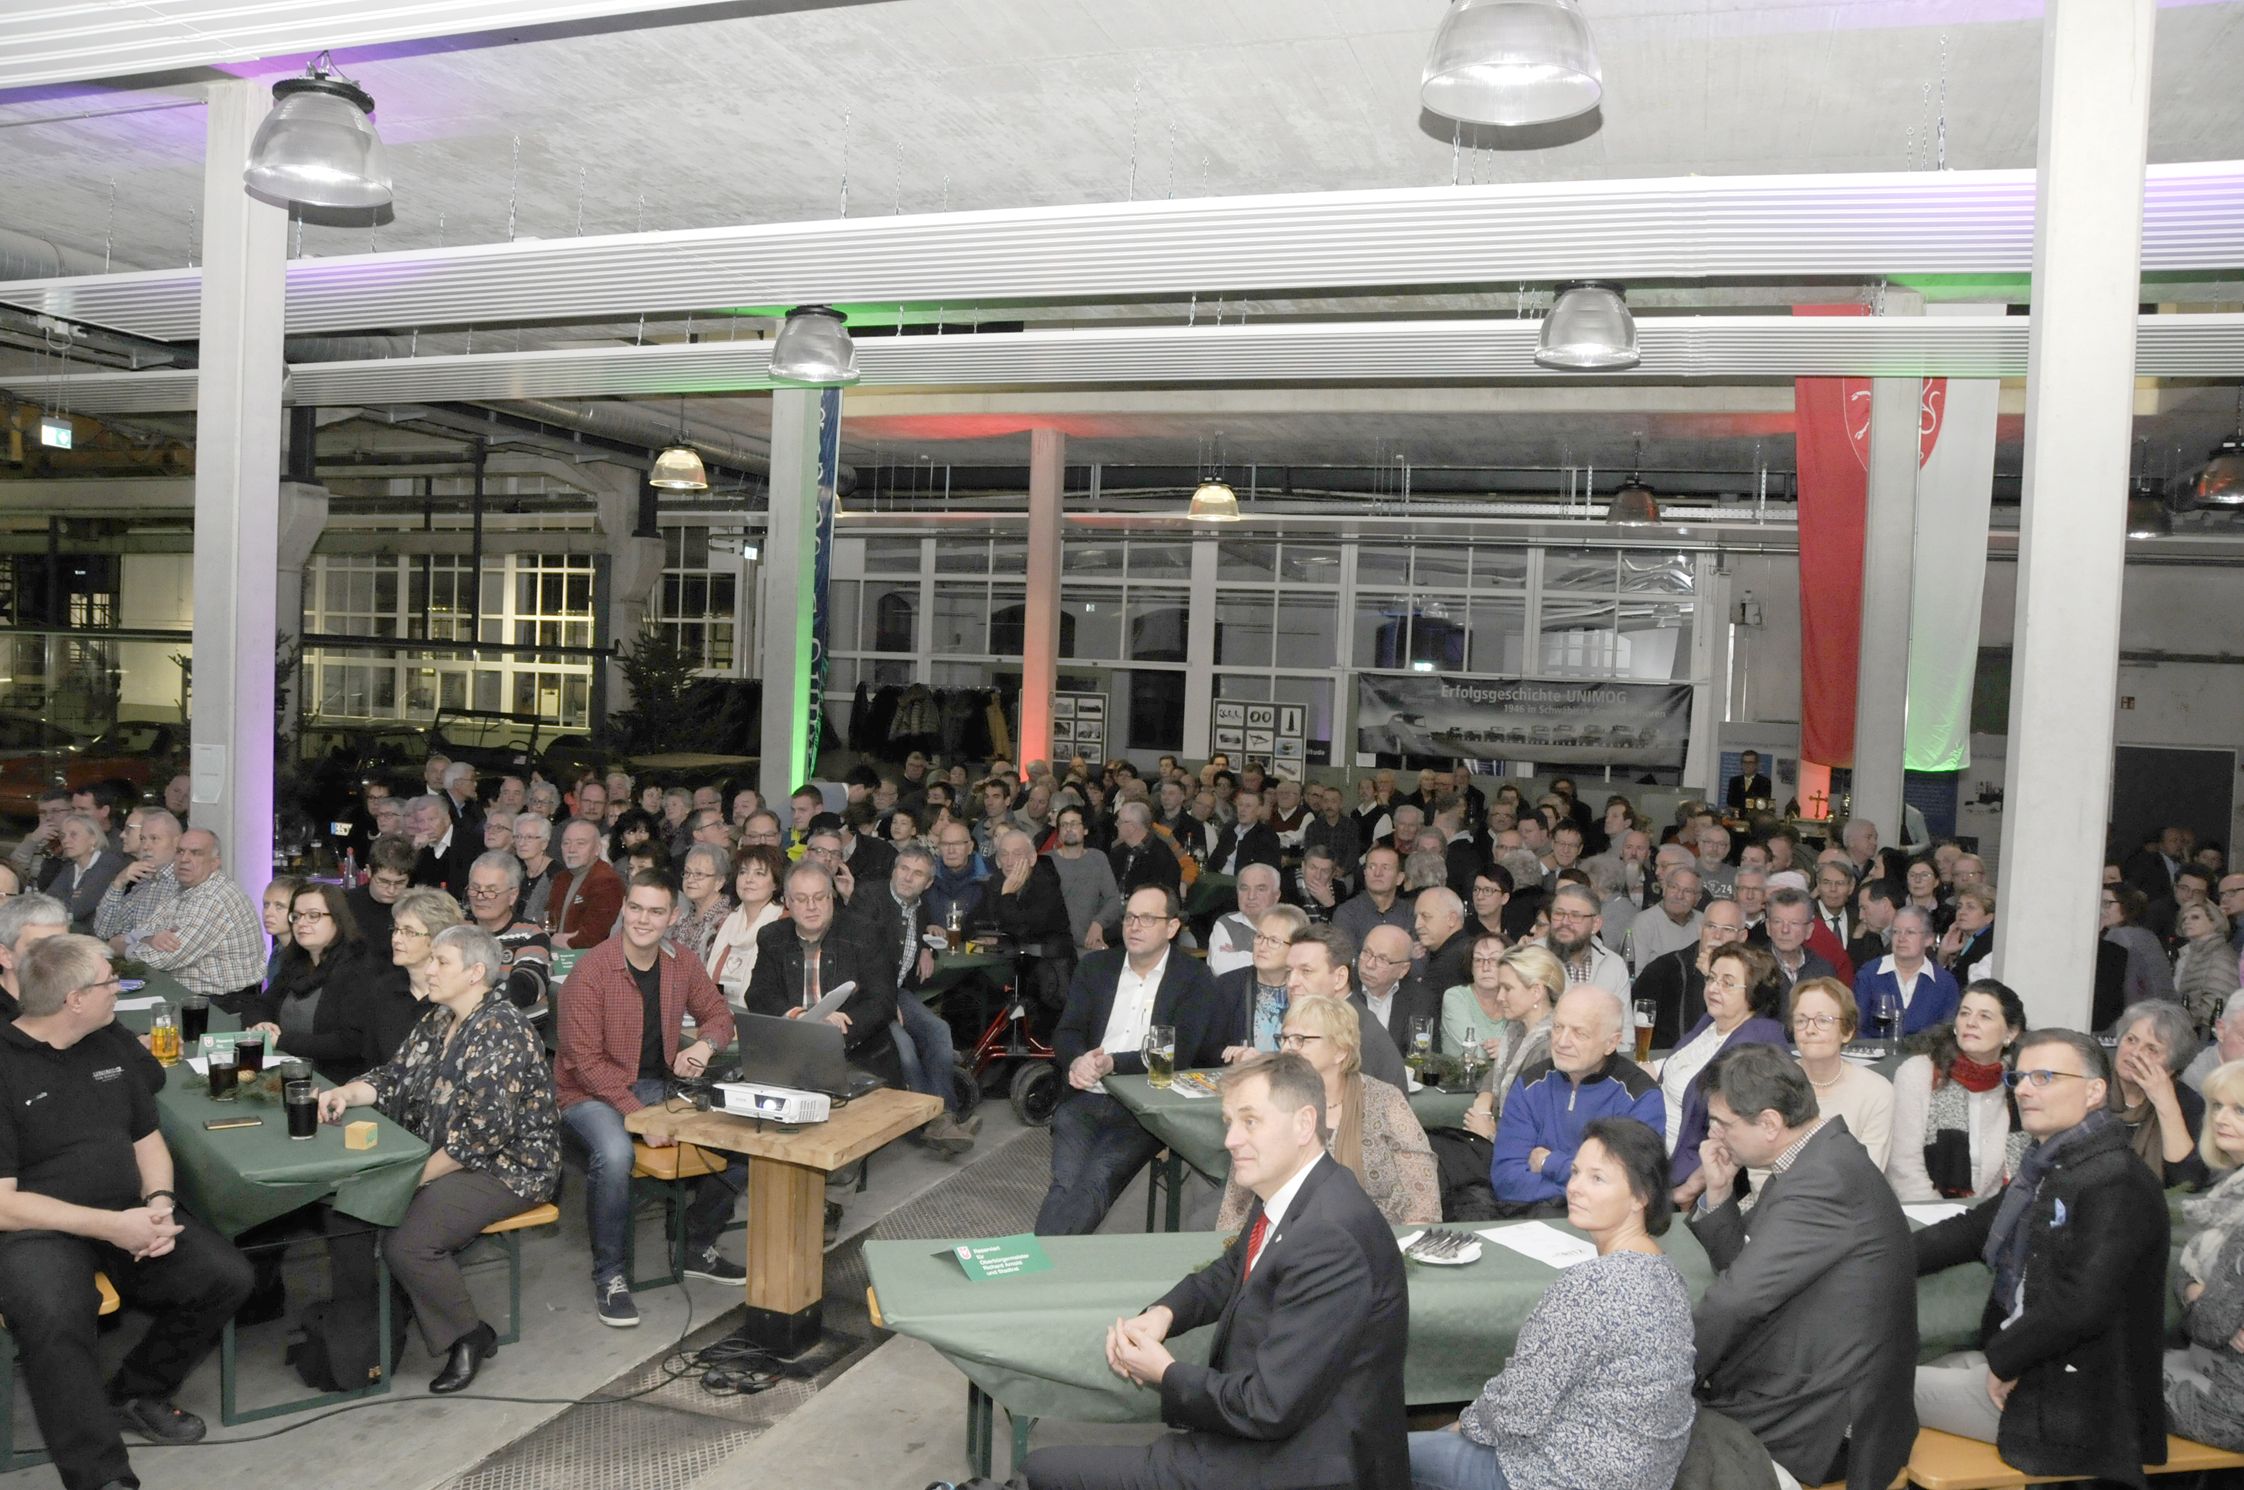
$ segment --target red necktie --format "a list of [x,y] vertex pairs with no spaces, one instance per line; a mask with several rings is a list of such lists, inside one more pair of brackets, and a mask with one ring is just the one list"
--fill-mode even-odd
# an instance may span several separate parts
[[1242,1284],[1250,1276],[1264,1242],[1269,1225],[1267,1214],[1258,1214],[1249,1234],[1246,1259],[1242,1274]]

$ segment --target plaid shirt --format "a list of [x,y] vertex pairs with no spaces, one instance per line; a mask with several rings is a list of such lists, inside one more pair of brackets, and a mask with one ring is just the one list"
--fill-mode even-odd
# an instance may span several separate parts
[[[189,992],[213,996],[233,993],[263,983],[266,960],[265,939],[259,914],[241,888],[216,871],[193,888],[182,888],[174,877],[161,876],[146,884],[141,893],[155,896],[126,940],[125,954],[152,968],[171,972]],[[169,952],[157,950],[149,939],[168,929],[177,935],[181,945]]]
[[141,927],[148,912],[160,900],[168,902],[176,892],[173,868],[167,864],[156,873],[137,883],[128,885],[121,877],[112,881],[97,907],[92,921],[94,934],[105,941],[120,936],[129,938]]

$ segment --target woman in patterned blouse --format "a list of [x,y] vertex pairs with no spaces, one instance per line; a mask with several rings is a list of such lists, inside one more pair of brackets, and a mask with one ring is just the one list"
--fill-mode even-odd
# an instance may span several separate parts
[[678,917],[663,940],[674,950],[691,953],[706,969],[716,933],[735,908],[725,889],[733,871],[729,852],[719,845],[696,843],[687,850],[681,862],[680,893],[677,907]]
[[[1279,1049],[1298,1052],[1321,1074],[1327,1094],[1328,1153],[1355,1174],[1384,1217],[1396,1225],[1439,1222],[1441,1202],[1435,1159],[1423,1129],[1400,1088],[1361,1073],[1360,1021],[1355,1010],[1342,1000],[1310,994],[1290,1001],[1284,1017]],[[1235,1183],[1227,1183],[1217,1222],[1218,1231],[1234,1230],[1244,1222],[1255,1196]]]
[[428,1009],[396,1055],[360,1079],[322,1094],[320,1112],[324,1122],[342,1122],[347,1108],[373,1106],[430,1145],[417,1193],[399,1225],[384,1238],[384,1256],[393,1275],[412,1301],[427,1347],[446,1361],[429,1388],[436,1393],[458,1392],[473,1380],[483,1359],[497,1350],[495,1331],[478,1317],[455,1257],[488,1226],[550,1198],[558,1176],[557,1105],[542,1041],[524,1013],[492,991],[506,964],[491,934],[471,923],[449,927],[435,937],[425,975]]

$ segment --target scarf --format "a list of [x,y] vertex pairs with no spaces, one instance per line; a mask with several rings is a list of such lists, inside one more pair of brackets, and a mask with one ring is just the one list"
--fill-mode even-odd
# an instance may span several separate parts
[[[1977,1193],[1977,1178],[1971,1155],[1972,1094],[1994,1090],[2000,1083],[2004,1068],[1998,1063],[1981,1063],[1959,1055],[1949,1066],[1946,1079],[1935,1086],[1928,1104],[1923,1146],[1927,1176],[1938,1194],[1947,1198],[1969,1198]],[[2008,1119],[2003,1174],[2016,1174],[2028,1138],[2019,1127],[2015,1103],[2005,1094]]]
[[2232,1232],[2244,1224],[2244,1167],[2231,1171],[2208,1193],[2180,1200],[2183,1221],[2199,1229],[2185,1243],[2180,1254],[2180,1268],[2173,1280],[2177,1294],[2190,1282],[2208,1282],[2218,1254]]
[[2164,1186],[2166,1165],[2163,1154],[2163,1136],[2154,1105],[2146,1095],[2139,1103],[2119,1110],[2119,1118],[2129,1129],[2131,1151],[2148,1166],[2151,1172]]
[[1995,1272],[1994,1296],[2009,1314],[2015,1312],[2032,1232],[2023,1222],[2038,1193],[2039,1186],[2065,1153],[2101,1132],[2113,1120],[2108,1110],[2091,1111],[2077,1127],[2028,1149],[2002,1199],[1982,1253],[1982,1260]]

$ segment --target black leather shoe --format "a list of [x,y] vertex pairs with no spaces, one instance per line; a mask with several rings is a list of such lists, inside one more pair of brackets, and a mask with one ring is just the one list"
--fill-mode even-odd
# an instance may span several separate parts
[[471,1384],[485,1359],[496,1353],[498,1346],[493,1328],[487,1323],[479,1323],[477,1327],[454,1343],[447,1355],[445,1366],[430,1382],[429,1391],[434,1394],[447,1394],[461,1391]]
[[121,1402],[116,1409],[123,1427],[155,1443],[171,1445],[193,1444],[202,1441],[207,1431],[204,1421],[195,1415],[182,1411],[170,1402],[150,1397],[142,1397]]

